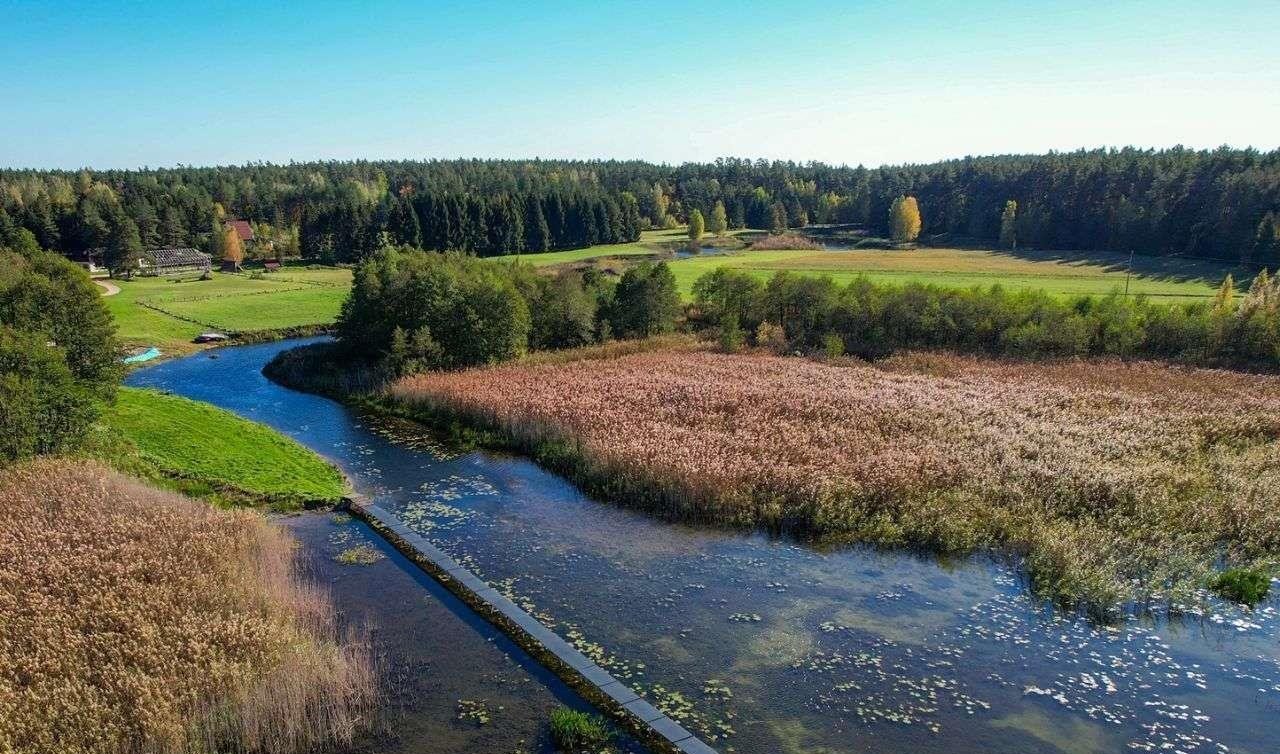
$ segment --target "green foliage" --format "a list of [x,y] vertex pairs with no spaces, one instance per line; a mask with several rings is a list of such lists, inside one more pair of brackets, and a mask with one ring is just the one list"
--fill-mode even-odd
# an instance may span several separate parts
[[559,751],[566,752],[597,751],[608,743],[612,735],[609,727],[604,718],[562,706],[552,711],[550,715],[550,727],[552,739]]
[[718,342],[721,350],[727,353],[734,353],[741,349],[745,341],[745,334],[739,322],[738,315],[732,310],[719,319]]
[[705,230],[705,223],[704,218],[700,210],[694,208],[689,215],[688,230],[688,236],[691,241],[696,242],[702,238]]
[[1240,568],[1233,568],[1217,574],[1211,582],[1211,587],[1223,597],[1236,603],[1253,606],[1265,599],[1270,589],[1270,576],[1263,571]]
[[829,278],[798,275],[780,270],[762,289],[745,273],[723,267],[700,277],[694,285],[695,298],[711,325],[732,314],[762,332],[765,324],[778,327],[786,347],[810,352],[827,351],[833,333],[851,353],[873,359],[901,349],[936,348],[976,353],[1028,357],[1114,356],[1170,359],[1192,363],[1274,367],[1280,365],[1280,282],[1263,272],[1257,276],[1247,296],[1237,302],[1229,279],[1214,304],[1153,304],[1144,297],[1126,297],[1116,292],[1103,296],[1060,299],[1036,290],[1008,290],[1002,287],[956,289],[912,283],[901,286],[877,285],[862,277],[841,288]]
[[757,277],[746,272],[726,267],[720,267],[698,278],[693,285],[694,300],[710,324],[722,323],[724,316],[733,316],[740,325],[753,332],[764,318],[762,294],[765,286]]
[[707,226],[708,231],[718,236],[723,236],[728,229],[729,225],[725,206],[723,201],[716,201]]
[[429,368],[455,368],[492,363],[517,357],[526,351],[530,326],[530,308],[516,286],[512,268],[488,264],[461,255],[387,249],[366,260],[355,272],[353,286],[338,321],[339,340],[355,355],[380,359],[393,355],[393,349],[400,349],[393,357]]
[[837,359],[844,355],[845,351],[845,347],[842,337],[836,333],[828,333],[823,340],[823,350],[826,358],[832,360]]
[[620,337],[645,337],[670,332],[675,328],[676,319],[682,309],[674,277],[666,262],[655,263],[643,263],[626,271],[615,288],[609,319],[614,334]]
[[95,287],[80,268],[60,257],[25,247],[25,231],[9,230],[9,240],[18,242],[21,254],[0,248],[0,464],[33,455],[61,451],[75,445],[98,412],[100,403],[112,399],[120,373],[112,325]]
[[1008,199],[1001,214],[999,244],[1003,249],[1017,249],[1017,202]]
[[46,344],[43,334],[0,326],[0,459],[0,465],[36,455],[61,451],[77,444],[85,430],[97,416],[98,404],[80,381],[76,380],[59,350]]

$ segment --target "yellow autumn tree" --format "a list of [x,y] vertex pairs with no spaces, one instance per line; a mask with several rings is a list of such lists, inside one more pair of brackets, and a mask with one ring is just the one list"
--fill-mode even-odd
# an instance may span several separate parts
[[238,233],[231,227],[227,227],[224,232],[223,255],[224,260],[233,262],[238,265],[244,261],[244,248]]
[[917,200],[911,196],[900,196],[892,203],[890,214],[891,239],[896,243],[911,243],[917,239],[921,230],[922,222]]

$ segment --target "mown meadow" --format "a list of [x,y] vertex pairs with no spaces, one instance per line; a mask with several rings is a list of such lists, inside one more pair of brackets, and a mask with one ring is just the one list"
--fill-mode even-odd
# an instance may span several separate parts
[[115,281],[121,292],[103,299],[116,324],[119,340],[128,347],[158,347],[167,354],[187,353],[200,348],[191,341],[200,333],[212,330],[230,334],[249,334],[320,327],[330,324],[335,320],[350,287],[351,273],[346,269],[329,267],[287,266],[278,272],[263,274],[213,272],[210,280],[145,277]]
[[304,505],[336,504],[345,492],[345,481],[338,470],[311,451],[278,432],[208,404],[152,390],[121,387],[114,404],[106,408],[99,424],[91,430],[88,452],[137,477],[176,487],[183,492],[231,504],[266,504],[276,508],[295,509]]
[[420,416],[483,426],[601,495],[675,519],[761,528],[832,542],[864,541],[955,553],[995,547],[1024,556],[1040,593],[1102,613],[1122,601],[1158,596],[1186,598],[1209,581],[1218,562],[1247,567],[1273,567],[1280,548],[1280,418],[1280,378],[1115,360],[1032,363],[924,353],[901,354],[875,364],[846,359],[829,363],[757,353],[662,351],[415,375],[398,381],[390,395]]

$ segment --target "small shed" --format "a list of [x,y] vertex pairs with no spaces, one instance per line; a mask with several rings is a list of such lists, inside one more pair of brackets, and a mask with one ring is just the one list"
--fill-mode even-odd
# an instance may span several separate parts
[[147,251],[144,258],[139,265],[141,274],[159,276],[187,273],[208,274],[211,269],[211,259],[209,255],[192,248],[162,248]]
[[278,271],[281,267],[281,262],[276,259],[268,259],[263,262],[265,271],[270,272]]
[[233,273],[242,271],[242,265],[236,261],[228,259],[223,259],[220,265],[220,271],[224,273]]

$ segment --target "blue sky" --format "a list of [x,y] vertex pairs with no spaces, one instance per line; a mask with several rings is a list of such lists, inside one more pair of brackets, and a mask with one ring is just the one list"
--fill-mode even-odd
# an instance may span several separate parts
[[0,0],[0,166],[125,167],[369,157],[618,157],[673,162],[743,156],[875,165],[981,154],[1120,145],[1280,147],[1280,2],[981,0],[962,2],[793,2],[319,3],[76,3]]

